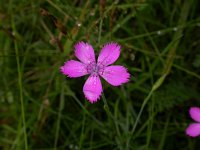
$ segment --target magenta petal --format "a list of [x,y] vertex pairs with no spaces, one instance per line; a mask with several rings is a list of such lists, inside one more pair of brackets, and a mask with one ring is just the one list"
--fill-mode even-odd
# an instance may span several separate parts
[[101,82],[99,76],[90,75],[88,79],[86,81],[84,85],[83,90],[85,97],[92,103],[96,102],[99,98],[101,94],[102,90],[102,87]]
[[102,74],[100,74],[107,82],[114,86],[118,86],[129,81],[130,75],[127,71],[127,69],[125,67],[121,66],[109,66],[105,67],[105,68]]
[[109,43],[104,46],[101,51],[98,58],[98,63],[99,63],[106,66],[111,64],[115,62],[118,58],[120,54],[120,46],[116,43],[112,42],[114,43]]
[[189,125],[189,126],[186,130],[186,134],[192,137],[195,137],[200,135],[200,123],[193,123]]
[[66,62],[65,63],[63,66],[62,65],[60,69],[63,74],[68,76],[69,77],[80,77],[85,75],[88,74],[86,68],[85,64],[82,63],[78,61],[72,60],[70,60]]
[[190,115],[192,119],[198,122],[200,122],[200,108],[198,107],[191,107],[189,111]]
[[80,42],[76,44],[75,47],[75,56],[81,61],[86,64],[88,64],[92,62],[95,62],[95,56],[93,48],[90,44],[82,42]]

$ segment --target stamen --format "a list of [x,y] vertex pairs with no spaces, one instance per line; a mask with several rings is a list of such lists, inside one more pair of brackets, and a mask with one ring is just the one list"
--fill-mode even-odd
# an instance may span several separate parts
[[104,70],[104,65],[100,64],[101,63],[96,64],[96,62],[92,62],[88,64],[87,67],[87,71],[89,74],[98,75],[102,75]]

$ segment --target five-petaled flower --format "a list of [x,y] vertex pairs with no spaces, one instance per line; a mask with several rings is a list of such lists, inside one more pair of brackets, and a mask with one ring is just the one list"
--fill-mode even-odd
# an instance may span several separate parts
[[117,65],[109,66],[111,64],[115,62],[118,58],[120,54],[120,47],[117,43],[111,42],[113,43],[108,43],[104,45],[96,61],[95,56],[95,54],[93,48],[89,43],[80,42],[75,45],[75,56],[81,61],[71,60],[68,61],[60,68],[62,73],[67,76],[72,78],[79,77],[89,74],[89,78],[86,81],[83,87],[83,91],[86,98],[87,99],[92,103],[96,102],[99,98],[103,90],[102,89],[102,85],[100,80],[100,76],[106,80],[109,83],[114,86],[118,86],[129,81],[130,75],[125,67]]
[[196,123],[192,123],[188,126],[186,130],[186,134],[192,137],[196,137],[200,135],[200,108],[198,107],[192,107],[189,109],[189,113],[191,117],[195,122],[196,120]]

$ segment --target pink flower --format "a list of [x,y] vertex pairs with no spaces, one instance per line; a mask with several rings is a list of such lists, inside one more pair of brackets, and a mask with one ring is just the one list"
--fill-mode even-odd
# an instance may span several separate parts
[[100,76],[106,80],[109,83],[114,86],[118,86],[129,81],[130,75],[125,67],[117,65],[112,66],[108,66],[111,64],[115,62],[118,58],[120,54],[120,46],[116,43],[112,42],[112,43],[105,44],[100,53],[96,63],[95,54],[93,48],[89,43],[80,42],[75,45],[75,56],[81,61],[71,60],[67,61],[60,69],[63,74],[71,78],[74,78],[83,76],[89,74],[89,78],[86,81],[83,87],[83,91],[86,98],[87,99],[92,103],[96,102],[99,99],[102,92],[102,85],[100,80]]
[[200,108],[198,107],[191,107],[189,111],[191,118],[195,121],[197,122],[195,123],[191,123],[186,130],[186,134],[192,137],[196,137],[200,135]]

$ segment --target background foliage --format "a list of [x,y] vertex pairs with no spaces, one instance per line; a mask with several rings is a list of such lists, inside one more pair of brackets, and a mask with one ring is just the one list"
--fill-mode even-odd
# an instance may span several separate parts
[[[156,0],[120,0],[110,1],[79,0],[71,1],[61,0],[31,1],[1,0],[0,11],[0,117],[0,149],[10,150],[35,149],[40,150],[61,149],[130,149],[167,150],[171,149],[191,150],[200,148],[199,138],[194,139],[185,136],[185,129],[191,121],[188,112],[189,106],[200,106],[200,13],[198,8],[200,4],[198,0],[166,0],[162,1]],[[95,49],[97,55],[104,43],[112,41],[118,42],[122,47],[120,59],[114,64],[121,64],[127,67],[132,76],[129,83],[119,87],[112,87],[103,81],[104,95],[96,104],[90,104],[84,97],[82,90],[85,78],[68,79],[59,72],[59,67],[67,60],[75,58],[73,52],[73,44],[82,40],[91,43]]]

